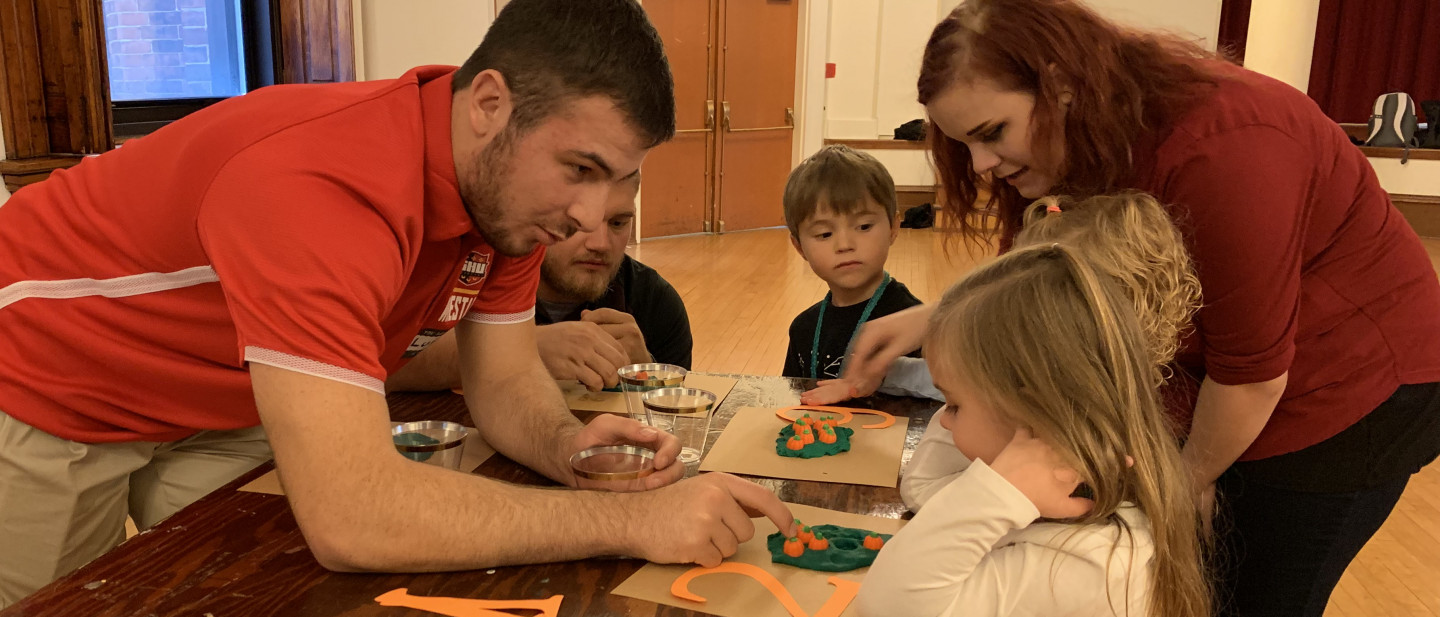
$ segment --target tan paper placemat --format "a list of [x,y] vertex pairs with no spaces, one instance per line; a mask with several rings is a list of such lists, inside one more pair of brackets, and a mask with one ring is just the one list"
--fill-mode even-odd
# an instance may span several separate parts
[[[495,452],[486,442],[475,428],[467,427],[467,433],[459,470],[472,472],[492,456]],[[276,470],[272,470],[243,486],[238,490],[249,492],[277,495],[284,495]]]
[[[754,580],[735,574],[711,574],[697,578],[689,584],[689,590],[708,600],[702,604],[679,599],[670,593],[671,584],[694,565],[667,565],[647,564],[613,590],[614,594],[726,617],[790,617],[788,613],[772,595]],[[832,576],[861,581],[868,568],[842,573],[821,572],[772,563],[765,539],[778,530],[768,518],[752,519],[756,527],[756,536],[742,545],[736,555],[726,561],[756,565],[774,575],[807,613],[813,613],[824,605],[836,588],[826,581]],[[845,513],[795,504],[788,504],[794,515],[807,525],[830,524],[894,534],[904,525],[905,521]],[[841,614],[847,616],[856,614],[852,608]]]
[[[578,382],[572,381],[565,381],[559,383],[571,411],[585,411],[615,413],[624,415],[628,413],[623,393],[617,392],[591,392]],[[691,373],[686,376],[684,386],[708,391],[716,395],[717,400],[715,407],[719,407],[737,383],[737,379],[726,377]]]
[[786,423],[777,417],[774,409],[746,407],[737,411],[701,463],[700,471],[715,471],[778,478],[887,487],[897,486],[908,420],[900,416],[892,426],[882,429],[865,429],[860,426],[879,422],[874,416],[858,415],[846,426],[855,430],[850,451],[835,455],[809,459],[785,457],[777,454],[775,440]]

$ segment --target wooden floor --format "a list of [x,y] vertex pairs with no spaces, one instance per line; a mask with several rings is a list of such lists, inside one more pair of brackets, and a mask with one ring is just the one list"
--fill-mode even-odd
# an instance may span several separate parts
[[[790,321],[801,311],[822,298],[826,288],[791,247],[784,229],[648,240],[630,249],[633,256],[657,270],[679,290],[688,308],[695,340],[694,365],[695,370],[778,375],[783,365]],[[1364,617],[1427,616],[1440,617],[1440,464],[1433,464],[1414,477],[1390,519],[1353,562],[1332,597],[1326,617]],[[891,251],[887,270],[922,300],[935,301],[946,287],[979,263],[961,247],[955,247],[948,258],[938,234],[929,230],[903,230]],[[1440,240],[1425,240],[1433,264],[1440,270]]]

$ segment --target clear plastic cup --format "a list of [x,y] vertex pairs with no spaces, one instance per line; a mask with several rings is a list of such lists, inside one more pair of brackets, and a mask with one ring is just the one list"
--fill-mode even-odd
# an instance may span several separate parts
[[658,389],[682,386],[688,372],[683,368],[672,364],[647,363],[628,365],[617,370],[621,389],[625,399],[627,411],[631,418],[654,427],[650,416],[643,406],[641,398],[647,392]]
[[680,443],[682,449],[678,461],[688,466],[699,462],[705,447],[717,397],[709,391],[693,388],[661,388],[645,392],[642,396],[642,404],[650,418],[650,425],[674,435]]
[[654,451],[637,446],[619,445],[590,448],[572,455],[570,464],[575,475],[577,488],[592,490],[621,491],[638,491],[643,489],[644,478],[654,473]]
[[457,423],[445,421],[418,421],[398,424],[392,427],[392,438],[398,451],[411,460],[458,470],[461,462],[466,431],[465,427]]

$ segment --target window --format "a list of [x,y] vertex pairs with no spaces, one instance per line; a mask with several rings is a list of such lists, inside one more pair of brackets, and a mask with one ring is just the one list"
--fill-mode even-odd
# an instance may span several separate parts
[[109,79],[116,137],[142,135],[209,104],[273,83],[273,72],[263,51],[269,49],[268,3],[242,0],[102,0]]
[[[115,138],[143,134],[220,98],[215,82],[228,83],[230,75],[242,75],[245,92],[272,83],[312,83],[354,80],[352,0],[178,0],[119,0],[113,19],[105,18],[109,0],[0,0],[0,77],[0,122],[4,127],[5,160],[0,160],[0,175],[10,191],[45,178],[54,170],[74,166],[86,156],[114,148]],[[110,60],[112,39],[116,55],[147,53],[141,45],[125,47],[124,42],[147,40],[153,53],[156,41],[179,34],[181,77],[169,80],[185,82],[186,10],[204,8],[203,28],[198,10],[188,19],[205,34],[191,34],[194,48],[204,39],[210,94],[185,93],[182,82],[179,98],[133,98],[123,93],[115,103],[107,86],[110,68],[127,68]],[[211,40],[217,38],[224,50],[238,49],[233,58],[211,49]],[[173,9],[177,16],[143,16],[122,17],[122,13],[165,13]],[[124,31],[141,37],[121,39],[121,27],[141,27],[140,32]],[[174,50],[175,42],[159,44],[160,49]],[[157,58],[137,62],[175,63]],[[163,83],[145,96],[162,93]],[[122,70],[117,77],[124,82],[129,76]],[[157,26],[150,32],[140,26]],[[163,70],[153,75],[175,74]],[[198,49],[189,57],[199,59]]]

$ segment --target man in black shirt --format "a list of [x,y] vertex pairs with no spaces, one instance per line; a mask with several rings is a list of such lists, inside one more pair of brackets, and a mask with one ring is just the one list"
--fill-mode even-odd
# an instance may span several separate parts
[[[608,206],[603,227],[593,232],[581,232],[546,249],[536,303],[536,338],[541,358],[554,379],[580,381],[593,391],[618,384],[617,369],[628,364],[655,362],[690,368],[693,344],[687,312],[678,292],[653,269],[624,254],[633,227],[636,209],[634,201],[640,181],[637,174],[632,191],[617,193],[618,198]],[[459,387],[458,349],[451,333],[439,339],[386,381],[387,391],[436,390]]]

